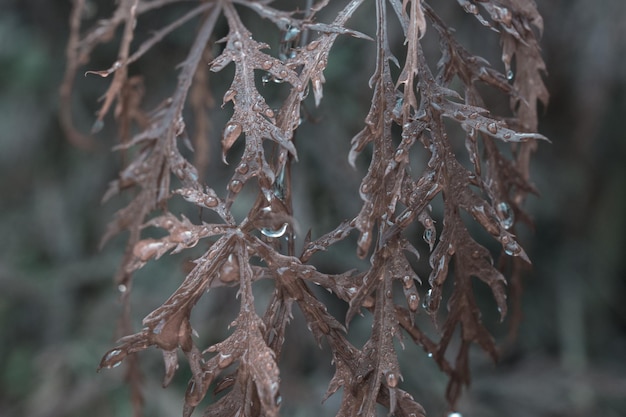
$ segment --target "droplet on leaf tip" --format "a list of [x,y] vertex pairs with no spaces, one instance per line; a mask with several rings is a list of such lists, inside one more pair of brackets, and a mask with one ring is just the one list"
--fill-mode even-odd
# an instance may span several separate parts
[[[121,365],[122,361],[125,356],[124,352],[120,349],[115,349],[107,353],[102,362],[101,367],[109,369],[115,368]],[[117,357],[119,357],[119,360],[113,360]]]

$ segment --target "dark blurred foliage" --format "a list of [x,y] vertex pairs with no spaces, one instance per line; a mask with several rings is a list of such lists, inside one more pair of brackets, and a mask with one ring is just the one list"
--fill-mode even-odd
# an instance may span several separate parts
[[[551,101],[542,118],[540,131],[553,140],[551,145],[541,144],[534,163],[534,180],[542,195],[527,202],[536,224],[534,232],[524,230],[522,239],[535,265],[525,281],[524,318],[515,342],[504,344],[501,361],[495,368],[481,352],[473,360],[473,383],[460,405],[464,416],[624,416],[626,410],[626,265],[622,253],[626,246],[626,138],[622,124],[626,115],[626,5],[623,1],[539,0],[538,4],[546,22],[543,42]],[[122,162],[121,156],[108,151],[114,142],[113,120],[109,120],[90,151],[74,148],[66,141],[58,123],[58,89],[64,71],[69,1],[29,0],[2,0],[0,7],[0,291],[0,416],[125,416],[131,414],[122,368],[96,375],[95,367],[115,338],[120,308],[112,279],[121,256],[124,237],[116,238],[100,251],[97,244],[120,201],[100,205],[101,196]],[[312,120],[299,131],[301,161],[295,168],[300,227],[326,231],[336,220],[353,216],[358,207],[356,189],[360,176],[346,164],[350,137],[360,129],[371,93],[360,88],[352,97],[343,92],[369,78],[373,65],[373,50],[361,41],[344,39],[331,54],[323,105],[317,110],[310,106]],[[284,398],[284,416],[328,415],[336,406],[332,398],[324,405],[319,404],[331,371],[328,354],[314,345],[296,310],[285,349]],[[147,107],[171,90],[176,75],[169,64],[181,61],[194,29],[183,29],[174,33],[134,67],[145,78]],[[133,296],[133,315],[137,328],[142,317],[162,302],[184,277],[180,256],[153,263],[138,274]],[[422,353],[410,348],[399,353],[405,363],[405,383],[432,416],[443,410],[444,378]],[[145,374],[146,416],[180,415],[185,369],[178,384],[165,390],[159,386],[163,371],[157,351],[140,355]],[[495,64],[499,59],[495,39],[452,2],[441,15],[464,36],[466,46]],[[98,77],[78,78],[72,109],[78,128],[88,133],[99,99],[109,82]],[[216,341],[235,311],[223,294],[209,294],[195,313],[216,328],[198,329],[203,336]],[[328,272],[359,264],[353,253],[334,252],[318,260]],[[215,185],[223,182],[217,138],[212,145],[207,175]],[[88,69],[105,69],[114,60],[113,49],[102,46]],[[111,9],[107,1],[88,1],[92,20]],[[367,33],[367,6],[350,25]],[[225,119],[216,107],[213,130],[217,135]],[[211,81],[219,98],[225,89],[217,77]],[[362,67],[361,80],[350,72],[355,62]],[[493,329],[506,342],[505,325]],[[369,326],[367,318],[354,322],[352,327]],[[158,25],[160,16],[154,15],[145,26]],[[345,306],[338,305],[333,313],[345,315]]]

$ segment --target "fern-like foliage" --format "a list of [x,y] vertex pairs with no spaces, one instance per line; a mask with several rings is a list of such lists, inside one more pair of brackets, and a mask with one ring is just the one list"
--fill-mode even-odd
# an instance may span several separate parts
[[[111,368],[127,360],[137,409],[142,406],[134,354],[154,345],[163,352],[166,387],[177,371],[178,349],[183,352],[192,371],[182,415],[190,415],[212,386],[224,395],[203,412],[208,416],[278,416],[280,408],[280,357],[293,305],[300,309],[317,344],[325,341],[332,351],[335,374],[328,387],[327,397],[342,389],[342,402],[336,416],[375,415],[377,402],[397,416],[424,416],[424,410],[402,386],[402,374],[393,342],[404,334],[430,354],[449,378],[447,398],[452,408],[470,379],[468,354],[471,344],[477,344],[496,360],[497,350],[493,338],[484,325],[471,285],[475,278],[489,285],[503,319],[507,311],[507,279],[495,264],[490,251],[472,237],[464,211],[501,246],[500,265],[512,260],[514,278],[528,258],[513,232],[517,220],[529,221],[522,206],[527,194],[535,190],[529,178],[529,158],[542,136],[537,133],[537,103],[547,104],[548,95],[541,77],[544,67],[537,42],[543,23],[532,0],[457,0],[458,4],[469,14],[500,35],[504,73],[467,51],[454,36],[454,32],[424,0],[375,0],[375,38],[348,28],[349,19],[367,0],[347,0],[332,22],[322,23],[316,17],[331,1],[321,0],[286,11],[275,9],[269,0],[213,0],[187,2],[189,10],[132,50],[135,27],[142,14],[182,0],[119,0],[112,16],[83,33],[80,18],[85,0],[74,0],[66,79],[62,92],[67,101],[75,74],[99,43],[108,42],[118,27],[123,27],[118,58],[108,70],[89,72],[112,79],[97,116],[97,128],[114,106],[122,140],[116,149],[131,149],[133,156],[109,187],[105,200],[130,187],[136,191],[131,202],[117,213],[103,240],[128,230],[128,246],[116,278],[127,312],[134,271],[166,254],[188,250],[202,241],[209,246],[174,293],[143,320],[143,330],[123,337],[103,358],[99,368]],[[293,212],[290,167],[299,157],[293,138],[302,120],[302,103],[312,91],[316,105],[322,103],[328,54],[339,36],[352,36],[376,49],[376,66],[370,80],[371,106],[362,130],[353,137],[348,160],[354,166],[365,148],[372,147],[368,170],[360,183],[361,209],[354,217],[315,240],[309,234],[299,255],[294,244],[297,213]],[[212,188],[178,146],[188,140],[185,106],[202,113],[206,82],[202,69],[207,63],[213,73],[234,66],[234,77],[221,102],[234,110],[221,135],[223,159],[238,140],[244,142],[243,155],[233,168],[226,192]],[[180,69],[175,92],[149,113],[141,108],[137,78],[128,76],[128,68],[171,31],[200,16],[198,32]],[[229,338],[211,346],[198,346],[192,337],[190,314],[202,295],[223,286],[238,286],[239,312]],[[310,262],[312,256],[347,238],[353,231],[358,234],[357,256],[370,259],[369,270],[322,274]],[[282,40],[277,49],[257,40],[239,14],[247,8],[281,30]],[[193,222],[168,210],[168,200],[178,197],[218,215],[218,223]],[[346,339],[347,325],[361,310],[369,310],[374,318],[371,334],[361,349]],[[489,85],[510,97],[511,118],[498,117],[486,108],[479,87]],[[337,321],[310,289],[313,283],[324,287],[349,305],[345,323]],[[259,279],[272,279],[276,288],[263,316],[256,314],[252,284]],[[270,107],[256,79],[262,73],[264,82],[284,83],[288,90],[279,109]],[[258,193],[245,218],[238,223],[230,210],[246,183]],[[421,40],[428,29],[434,31],[439,40],[441,56],[436,68],[429,66]],[[416,324],[415,317],[421,307],[434,318],[441,335],[431,340]],[[388,32],[390,25],[400,26],[405,36],[403,61],[393,55]],[[421,256],[428,256],[431,272],[423,286],[412,264]],[[420,229],[430,253],[420,253],[408,230]],[[83,143],[66,111],[62,119],[76,143]],[[224,38],[214,41],[218,19],[225,19],[229,31]],[[464,163],[454,152],[459,142],[466,145],[469,163]],[[164,230],[163,238],[147,238],[142,232],[149,227]],[[444,203],[440,219],[431,209],[431,203],[438,197]],[[449,351],[454,334],[460,337],[455,359],[451,361]],[[462,127],[463,137],[448,136],[452,124]],[[428,159],[418,172],[410,163],[414,158]],[[208,124],[196,115],[196,129],[206,133]],[[206,58],[216,41],[221,50],[218,56]],[[451,294],[444,298],[444,283],[453,279]],[[510,145],[512,157],[504,155],[498,142]],[[234,374],[221,374],[235,363]],[[207,147],[195,140],[196,152]],[[131,124],[140,128],[131,136]],[[447,312],[440,311],[446,297]]]

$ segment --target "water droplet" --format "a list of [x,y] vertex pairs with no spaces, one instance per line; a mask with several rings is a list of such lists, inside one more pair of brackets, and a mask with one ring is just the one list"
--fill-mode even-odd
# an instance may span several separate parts
[[211,208],[217,206],[218,204],[218,200],[216,197],[212,196],[206,196],[204,200],[204,204],[207,208]]
[[243,183],[241,181],[237,180],[232,180],[229,185],[229,188],[231,192],[235,193],[239,193],[243,187]]
[[238,40],[233,42],[233,46],[237,49],[241,49],[242,47],[243,46],[241,41]]
[[487,124],[487,129],[490,133],[495,134],[497,133],[498,129],[498,127],[496,123],[494,122]]
[[507,81],[508,80],[510,81],[513,80],[514,76],[514,72],[513,71],[509,69],[506,74]]
[[224,103],[228,102],[232,100],[236,97],[237,93],[235,90],[231,89],[230,89],[226,91],[223,97],[223,101]]
[[432,247],[434,242],[434,233],[432,228],[426,228],[424,231],[423,236],[423,240],[427,243]]
[[[107,354],[103,360],[103,362],[109,362],[102,367],[109,369],[115,368],[121,365],[123,358],[127,355],[120,349],[114,349]],[[119,361],[115,359],[119,357]]]
[[503,134],[503,138],[507,140],[511,138],[512,137],[511,133],[507,132]]
[[275,405],[279,407],[282,402],[282,397],[281,395],[277,395],[275,399]]
[[429,289],[427,294],[422,303],[422,307],[427,310],[430,306],[432,299],[432,289],[433,288]]
[[432,352],[428,352],[427,356],[430,358],[434,357],[433,356],[433,353]]
[[160,249],[164,246],[163,242],[152,239],[146,239],[140,241],[136,243],[133,249],[133,255],[141,261],[146,262],[156,255]]
[[471,113],[468,117],[471,119],[475,119],[479,116],[478,113],[475,112]]
[[390,388],[394,388],[397,386],[398,382],[398,378],[397,378],[395,373],[391,372],[389,372],[386,377],[387,384]]
[[127,290],[127,286],[123,284],[119,284],[121,285],[118,285],[118,291],[121,293],[125,293]]
[[403,161],[405,156],[405,150],[403,149],[398,149],[395,154],[394,156],[394,160],[399,163]]
[[392,298],[393,294],[391,290],[387,290],[385,294],[387,298]]
[[416,311],[419,307],[419,298],[417,294],[413,293],[411,294],[410,294],[407,301],[408,303],[409,309],[412,311]]
[[274,111],[271,109],[266,109],[265,114],[268,118],[273,118],[274,116]]
[[507,255],[512,256],[517,256],[521,251],[521,247],[516,243],[518,242],[511,241],[504,246],[504,251]]
[[219,356],[218,360],[218,364],[219,368],[223,369],[227,367],[234,361],[234,356],[233,358],[232,354],[228,354],[220,353]]
[[457,412],[453,412],[449,413],[447,417],[462,417],[462,414]]
[[414,285],[412,277],[408,275],[406,275],[402,278],[404,285],[405,288],[410,288]]
[[263,62],[262,67],[263,69],[268,70],[272,68],[273,64],[274,63],[270,60],[267,60]]
[[243,175],[247,173],[249,170],[249,169],[248,165],[244,162],[243,162],[237,167],[236,171],[241,174]]
[[223,138],[223,142],[226,146],[230,147],[237,139],[241,135],[242,131],[242,126],[238,123],[230,123],[224,128]]
[[514,224],[515,219],[514,212],[511,208],[507,202],[501,202],[496,205],[496,212],[500,220],[501,225],[507,230],[511,228]]
[[279,229],[261,228],[260,230],[262,234],[268,237],[273,238],[278,238],[282,237],[285,233],[287,229],[288,225],[288,223],[284,223]]
[[294,40],[300,35],[301,31],[296,27],[288,27],[284,32],[282,37],[282,41],[285,42],[289,42]]
[[282,79],[286,78],[288,76],[288,72],[284,69],[283,69],[279,71],[278,75],[282,83]]

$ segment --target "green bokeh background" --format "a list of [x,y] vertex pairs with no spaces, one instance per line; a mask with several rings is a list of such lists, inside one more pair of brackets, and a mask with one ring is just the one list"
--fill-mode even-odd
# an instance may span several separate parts
[[[552,101],[541,117],[540,129],[553,143],[541,144],[533,165],[533,178],[542,196],[529,198],[528,207],[536,223],[535,231],[520,233],[535,266],[525,282],[524,317],[516,343],[506,348],[500,365],[494,366],[478,351],[473,360],[473,382],[458,407],[464,416],[556,417],[557,416],[626,416],[626,243],[626,141],[623,125],[626,114],[626,4],[622,1],[538,0],[545,22],[543,50],[549,73],[546,79]],[[74,148],[66,141],[58,122],[58,89],[64,72],[70,1],[55,0],[0,0],[0,416],[131,416],[130,403],[121,368],[97,374],[95,370],[101,356],[114,343],[120,306],[112,279],[122,255],[124,236],[115,238],[100,251],[97,244],[113,214],[129,197],[123,196],[103,205],[99,201],[120,165],[120,156],[109,151],[115,140],[110,118],[92,150]],[[294,168],[301,227],[312,227],[318,235],[342,219],[354,216],[360,204],[355,190],[361,174],[347,166],[348,141],[359,130],[369,104],[370,90],[364,87],[373,67],[371,44],[352,39],[341,39],[331,56],[323,105],[311,111],[321,122],[305,126],[299,143],[301,162]],[[285,416],[335,415],[338,395],[319,405],[331,371],[329,351],[317,349],[296,310],[282,361]],[[182,62],[194,28],[178,30],[130,71],[144,74],[148,92],[145,103],[150,107],[171,90],[176,76],[170,64]],[[133,303],[135,325],[174,290],[184,275],[179,264],[189,256],[181,255],[150,264],[137,275]],[[433,417],[443,413],[445,381],[427,357],[406,340],[406,349],[400,353],[404,366],[404,385]],[[146,416],[180,415],[188,369],[182,365],[172,388],[161,389],[162,365],[158,352],[152,349],[140,355],[145,374]],[[468,48],[498,64],[496,36],[462,13],[455,1],[437,6]],[[226,292],[206,296],[194,315],[204,345],[221,340],[236,308]],[[108,80],[78,77],[72,110],[79,129],[87,133]],[[225,119],[218,105],[213,112],[215,139],[211,146],[211,162],[206,177],[222,191],[227,173],[219,162],[218,135]],[[329,272],[360,264],[347,244],[317,261]],[[116,56],[112,45],[98,48],[89,69],[107,68]],[[371,34],[372,5],[358,12],[350,26]],[[367,316],[350,327],[354,343],[362,343],[369,324]],[[94,19],[111,11],[111,1],[88,1]],[[218,101],[226,87],[228,72],[211,80]],[[154,14],[144,22],[146,28],[157,27],[171,16]],[[259,304],[271,287],[258,287]],[[331,303],[331,311],[341,315],[346,310]],[[276,35],[266,31],[267,41],[275,45]],[[252,19],[250,25],[257,28],[268,22]],[[503,341],[504,325],[493,329]],[[237,148],[228,159],[236,160]]]

